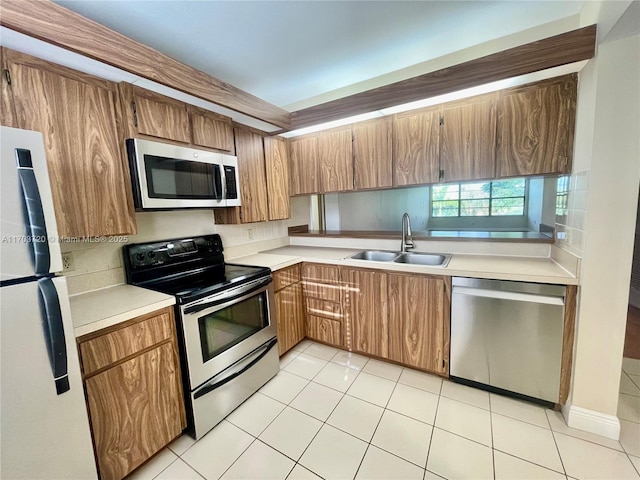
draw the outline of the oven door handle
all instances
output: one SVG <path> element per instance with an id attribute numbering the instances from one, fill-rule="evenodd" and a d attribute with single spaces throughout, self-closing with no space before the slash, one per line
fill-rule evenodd
<path id="1" fill-rule="evenodd" d="M 240 287 L 224 294 L 216 295 L 214 300 L 207 302 L 194 304 L 194 305 L 185 307 L 183 313 L 186 315 L 195 313 L 238 299 L 263 288 L 273 281 L 271 276 L 251 283 L 249 287 L 245 289 Z"/>
<path id="2" fill-rule="evenodd" d="M 277 343 L 277 338 L 274 337 L 267 343 L 260 347 L 233 366 L 229 368 L 229 372 L 224 371 L 202 386 L 193 393 L 194 400 L 203 396 L 233 380 L 248 370 L 264 358 Z"/>

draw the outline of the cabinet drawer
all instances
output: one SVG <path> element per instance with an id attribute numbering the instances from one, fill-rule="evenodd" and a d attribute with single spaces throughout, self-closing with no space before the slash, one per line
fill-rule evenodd
<path id="1" fill-rule="evenodd" d="M 173 310 L 166 309 L 149 318 L 144 319 L 125 327 L 83 342 L 79 345 L 84 375 L 89 375 L 94 372 L 161 342 L 172 338 L 173 332 Z"/>
<path id="2" fill-rule="evenodd" d="M 283 269 L 273 273 L 274 285 L 274 290 L 278 291 L 290 285 L 299 282 L 301 278 L 300 264 L 293 266 L 289 268 Z"/>
<path id="3" fill-rule="evenodd" d="M 341 303 L 342 299 L 342 286 L 340 278 L 340 272 L 339 267 L 327 265 L 309 264 L 305 264 L 303 268 L 303 272 L 304 292 L 306 297 L 316 298 L 337 303 Z"/>
<path id="4" fill-rule="evenodd" d="M 338 346 L 342 345 L 342 327 L 340 322 L 312 315 L 308 315 L 307 328 L 307 337 L 318 340 L 322 342 Z"/>
<path id="5" fill-rule="evenodd" d="M 319 316 L 327 318 L 335 321 L 342 322 L 343 314 L 342 306 L 339 304 L 316 299 L 308 298 L 307 301 L 307 310 L 310 315 Z"/>

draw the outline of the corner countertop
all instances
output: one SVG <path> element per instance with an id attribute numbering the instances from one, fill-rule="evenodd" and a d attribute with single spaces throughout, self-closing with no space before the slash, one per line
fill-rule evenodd
<path id="1" fill-rule="evenodd" d="M 176 301 L 174 296 L 130 285 L 117 285 L 115 286 L 70 296 L 70 300 L 74 331 L 76 338 L 117 324 L 160 309 L 174 305 Z"/>
<path id="2" fill-rule="evenodd" d="M 447 267 L 438 267 L 358 260 L 348 258 L 361 250 L 324 247 L 287 246 L 251 255 L 227 260 L 231 263 L 265 266 L 275 271 L 300 262 L 304 261 L 401 272 L 493 279 L 569 285 L 577 285 L 579 280 L 549 257 L 537 257 L 489 255 L 453 254 Z"/>

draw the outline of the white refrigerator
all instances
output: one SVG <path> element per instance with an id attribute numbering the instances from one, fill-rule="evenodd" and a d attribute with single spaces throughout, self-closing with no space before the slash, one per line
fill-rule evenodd
<path id="1" fill-rule="evenodd" d="M 0 127 L 0 442 L 0 479 L 96 479 L 97 475 L 65 278 L 54 275 L 63 269 L 42 133 L 4 127 Z"/>

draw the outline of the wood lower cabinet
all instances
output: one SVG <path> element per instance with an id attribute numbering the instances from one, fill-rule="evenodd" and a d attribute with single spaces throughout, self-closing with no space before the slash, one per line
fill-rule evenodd
<path id="1" fill-rule="evenodd" d="M 120 106 L 116 84 L 8 49 L 3 49 L 2 121 L 6 126 L 43 132 L 50 181 L 59 235 L 63 237 L 81 237 L 137 233 L 128 165 L 126 161 L 118 121 Z"/>
<path id="2" fill-rule="evenodd" d="M 289 143 L 290 177 L 290 195 L 312 194 L 319 193 L 320 189 L 319 177 L 318 134 L 292 138 Z"/>
<path id="3" fill-rule="evenodd" d="M 577 92 L 577 73 L 558 78 L 510 89 L 500 93 L 498 108 L 497 166 L 496 177 L 503 177 L 558 173 L 571 173 Z"/>
<path id="4" fill-rule="evenodd" d="M 384 118 L 353 124 L 352 129 L 353 134 L 354 184 L 354 189 L 372 189 L 392 186 L 392 127 L 391 118 Z"/>
<path id="5" fill-rule="evenodd" d="M 341 268 L 342 278 L 345 285 L 345 300 L 344 304 L 346 320 L 350 331 L 350 347 L 355 351 L 388 359 L 388 340 L 389 332 L 387 302 L 387 273 L 365 269 Z"/>
<path id="6" fill-rule="evenodd" d="M 348 346 L 348 339 L 345 339 L 345 319 L 343 307 L 343 286 L 340 273 L 340 267 L 331 265 L 304 263 L 302 273 L 306 314 L 306 337 L 339 347 Z"/>
<path id="7" fill-rule="evenodd" d="M 173 310 L 168 308 L 80 338 L 78 343 L 92 433 L 100 477 L 104 480 L 120 480 L 139 466 L 181 434 L 186 425 L 183 393 Z"/>
<path id="8" fill-rule="evenodd" d="M 300 264 L 295 266 L 275 272 L 273 273 L 274 281 L 276 314 L 277 320 L 277 331 L 279 354 L 282 355 L 302 340 L 305 336 L 305 314 L 303 293 L 303 289 L 301 281 Z"/>
<path id="9" fill-rule="evenodd" d="M 389 273 L 388 277 L 389 347 L 389 358 L 406 365 L 445 375 L 448 371 L 450 300 L 450 277 L 442 277 L 418 275 L 412 275 Z"/>
<path id="10" fill-rule="evenodd" d="M 440 128 L 441 106 L 437 106 L 396 115 L 393 122 L 393 162 L 394 186 L 403 186 L 436 183 L 439 179 L 440 157 Z"/>

